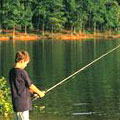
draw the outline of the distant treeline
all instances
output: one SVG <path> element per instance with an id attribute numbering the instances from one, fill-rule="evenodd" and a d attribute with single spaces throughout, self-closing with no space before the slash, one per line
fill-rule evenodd
<path id="1" fill-rule="evenodd" d="M 98 30 L 100 31 L 113 30 L 118 31 L 120 28 L 120 1 L 118 0 L 0 0 L 0 29 L 10 29 L 15 28 L 19 30 L 35 30 L 44 31 L 44 30 L 53 32 L 63 30 L 63 29 L 75 31 L 83 31 L 85 30 L 90 31 L 94 31 Z"/>

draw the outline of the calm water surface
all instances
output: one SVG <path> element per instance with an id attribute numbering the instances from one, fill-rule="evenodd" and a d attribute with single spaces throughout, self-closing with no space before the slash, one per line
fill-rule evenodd
<path id="1" fill-rule="evenodd" d="M 34 101 L 33 106 L 33 111 L 29 113 L 31 120 L 120 120 L 120 48 L 110 54 L 97 62 L 93 65 L 83 71 L 63 84 L 49 92 L 44 98 Z M 40 40 L 36 41 L 8 41 L 6 42 L 0 41 L 0 76 L 5 76 L 7 79 L 9 70 L 13 65 L 16 51 L 21 50 L 27 50 L 30 54 L 31 59 L 29 64 L 26 69 L 28 72 L 32 80 L 38 87 L 43 89 L 47 89 L 51 87 L 73 73 L 86 65 L 103 54 L 120 44 L 120 40 L 91 40 L 77 41 L 73 40 L 68 41 L 54 40 Z M 13 115 L 11 115 L 7 120 L 13 120 Z"/>

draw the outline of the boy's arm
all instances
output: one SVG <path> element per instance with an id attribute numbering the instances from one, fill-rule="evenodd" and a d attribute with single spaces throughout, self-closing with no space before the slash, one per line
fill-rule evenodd
<path id="1" fill-rule="evenodd" d="M 41 91 L 33 84 L 31 84 L 29 88 L 30 90 L 31 91 L 37 93 L 40 97 L 44 97 L 45 95 L 45 91 Z"/>

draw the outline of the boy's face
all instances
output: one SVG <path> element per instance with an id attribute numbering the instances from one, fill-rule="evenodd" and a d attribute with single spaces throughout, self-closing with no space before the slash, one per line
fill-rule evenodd
<path id="1" fill-rule="evenodd" d="M 27 61 L 22 60 L 21 62 L 20 60 L 21 68 L 24 69 L 26 67 L 29 62 L 29 60 Z"/>

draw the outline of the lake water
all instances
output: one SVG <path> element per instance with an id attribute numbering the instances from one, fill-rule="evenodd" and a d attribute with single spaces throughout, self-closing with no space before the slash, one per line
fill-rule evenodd
<path id="1" fill-rule="evenodd" d="M 47 93 L 45 97 L 37 100 L 33 102 L 33 111 L 29 113 L 31 120 L 120 120 L 120 48 L 119 48 L 103 58 L 83 71 L 78 74 L 74 77 L 70 79 L 66 82 Z M 77 40 L 64 41 L 60 40 L 38 40 L 36 41 L 0 41 L 0 76 L 4 76 L 8 78 L 9 69 L 13 66 L 14 62 L 15 53 L 19 50 L 27 50 L 31 56 L 30 62 L 26 69 L 28 72 L 30 77 L 36 86 L 42 89 L 47 89 L 51 87 L 62 80 L 78 70 L 91 62 L 108 51 L 120 44 L 120 40 Z M 13 120 L 13 115 L 11 115 L 7 120 Z"/>

